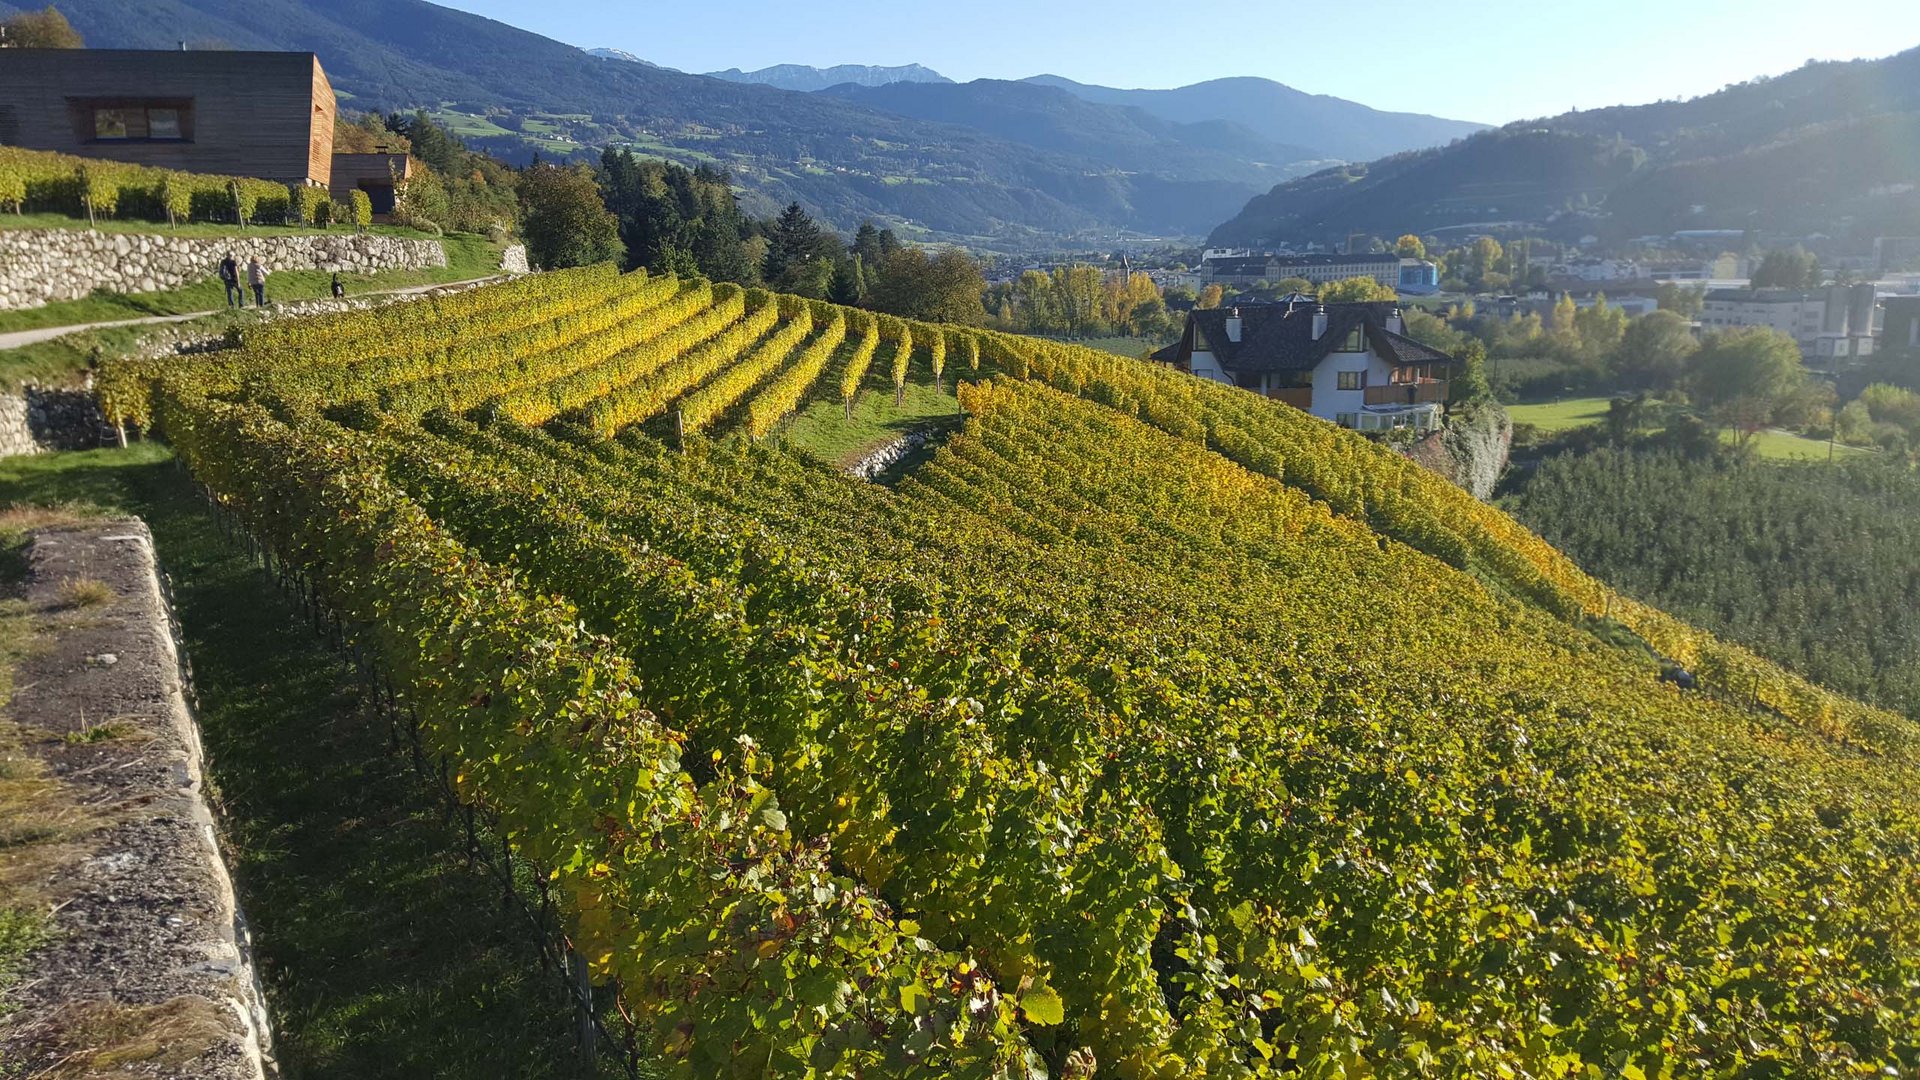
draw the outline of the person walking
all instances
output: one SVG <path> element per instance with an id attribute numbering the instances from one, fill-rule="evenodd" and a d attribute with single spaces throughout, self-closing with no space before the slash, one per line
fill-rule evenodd
<path id="1" fill-rule="evenodd" d="M 338 299 L 344 298 L 345 294 L 345 289 L 337 271 L 332 274 L 330 289 L 333 298 Z"/>
<path id="2" fill-rule="evenodd" d="M 225 288 L 227 302 L 230 308 L 244 308 L 244 293 L 239 276 L 239 265 L 233 254 L 229 251 L 219 263 L 218 274 Z"/>
<path id="3" fill-rule="evenodd" d="M 268 273 L 257 254 L 250 258 L 247 268 L 248 281 L 252 288 L 257 306 L 264 306 L 266 302 L 265 297 L 265 289 Z"/>

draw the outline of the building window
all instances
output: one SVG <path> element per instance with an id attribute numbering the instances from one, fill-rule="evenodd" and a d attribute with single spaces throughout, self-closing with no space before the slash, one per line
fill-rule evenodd
<path id="1" fill-rule="evenodd" d="M 148 125 L 148 138 L 159 140 L 178 140 L 183 138 L 180 120 L 180 109 L 156 107 L 146 110 Z"/>
<path id="2" fill-rule="evenodd" d="M 1356 428 L 1358 425 L 1358 417 L 1356 413 L 1346 412 L 1336 414 L 1335 422 L 1339 426 L 1346 428 Z"/>
<path id="3" fill-rule="evenodd" d="M 123 140 L 128 138 L 127 109 L 102 109 L 94 110 L 94 138 L 104 140 Z"/>
<path id="4" fill-rule="evenodd" d="M 91 138 L 96 141 L 187 141 L 189 107 L 179 103 L 169 103 L 164 105 L 121 104 L 92 107 Z"/>
<path id="5" fill-rule="evenodd" d="M 1364 390 L 1366 383 L 1366 371 L 1343 371 L 1337 373 L 1337 389 L 1345 391 Z"/>
<path id="6" fill-rule="evenodd" d="M 1357 352 L 1362 351 L 1362 331 L 1358 326 L 1348 332 L 1340 350 L 1344 352 Z"/>

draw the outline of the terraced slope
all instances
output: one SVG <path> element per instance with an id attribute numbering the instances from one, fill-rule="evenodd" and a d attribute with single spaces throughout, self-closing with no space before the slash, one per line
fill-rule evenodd
<path id="1" fill-rule="evenodd" d="M 1912 724 L 1829 693 L 1603 588 L 1515 522 L 1390 453 L 1285 406 L 1128 360 L 1051 343 L 885 319 L 803 300 L 595 270 L 541 276 L 399 308 L 263 327 L 234 356 L 115 368 L 102 379 L 111 412 L 165 432 L 189 467 L 319 591 L 385 666 L 468 796 L 498 810 L 518 850 L 550 870 L 597 976 L 615 981 L 645 1045 L 693 1074 L 1027 1076 L 1404 1075 L 1849 1075 L 1920 1068 L 1920 951 Z M 894 377 L 952 367 L 969 420 L 893 490 L 844 477 L 782 446 L 778 419 L 810 398 L 843 395 L 880 361 Z M 1609 615 L 1700 675 L 1708 691 L 1676 690 L 1649 649 L 1611 645 L 1589 629 Z"/>

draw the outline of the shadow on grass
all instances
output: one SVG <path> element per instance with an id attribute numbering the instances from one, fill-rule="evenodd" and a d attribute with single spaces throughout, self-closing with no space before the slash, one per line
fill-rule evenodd
<path id="1" fill-rule="evenodd" d="M 0 503 L 84 504 L 146 518 L 173 586 L 194 670 L 211 777 L 225 818 L 239 892 L 251 923 L 285 1076 L 293 1078 L 446 1077 L 568 1077 L 585 1073 L 572 1043 L 572 1015 L 553 976 L 543 971 L 522 916 L 505 908 L 500 886 L 463 860 L 464 832 L 401 755 L 390 752 L 387 726 L 364 710 L 351 672 L 324 646 L 262 573 L 222 539 L 190 483 L 160 448 L 145 443 L 125 451 L 97 451 L 0 460 Z"/>

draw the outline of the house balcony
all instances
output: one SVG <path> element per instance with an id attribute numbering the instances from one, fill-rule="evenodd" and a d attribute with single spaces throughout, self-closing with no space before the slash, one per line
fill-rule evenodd
<path id="1" fill-rule="evenodd" d="M 1313 392 L 1311 387 L 1298 387 L 1296 388 L 1279 388 L 1271 389 L 1265 392 L 1270 399 L 1277 400 L 1295 407 L 1304 411 L 1311 410 Z"/>
<path id="2" fill-rule="evenodd" d="M 1434 379 L 1423 379 L 1416 382 L 1396 383 L 1379 386 L 1367 386 L 1364 390 L 1364 405 L 1369 407 L 1442 403 L 1447 399 L 1448 385 L 1446 380 Z"/>

